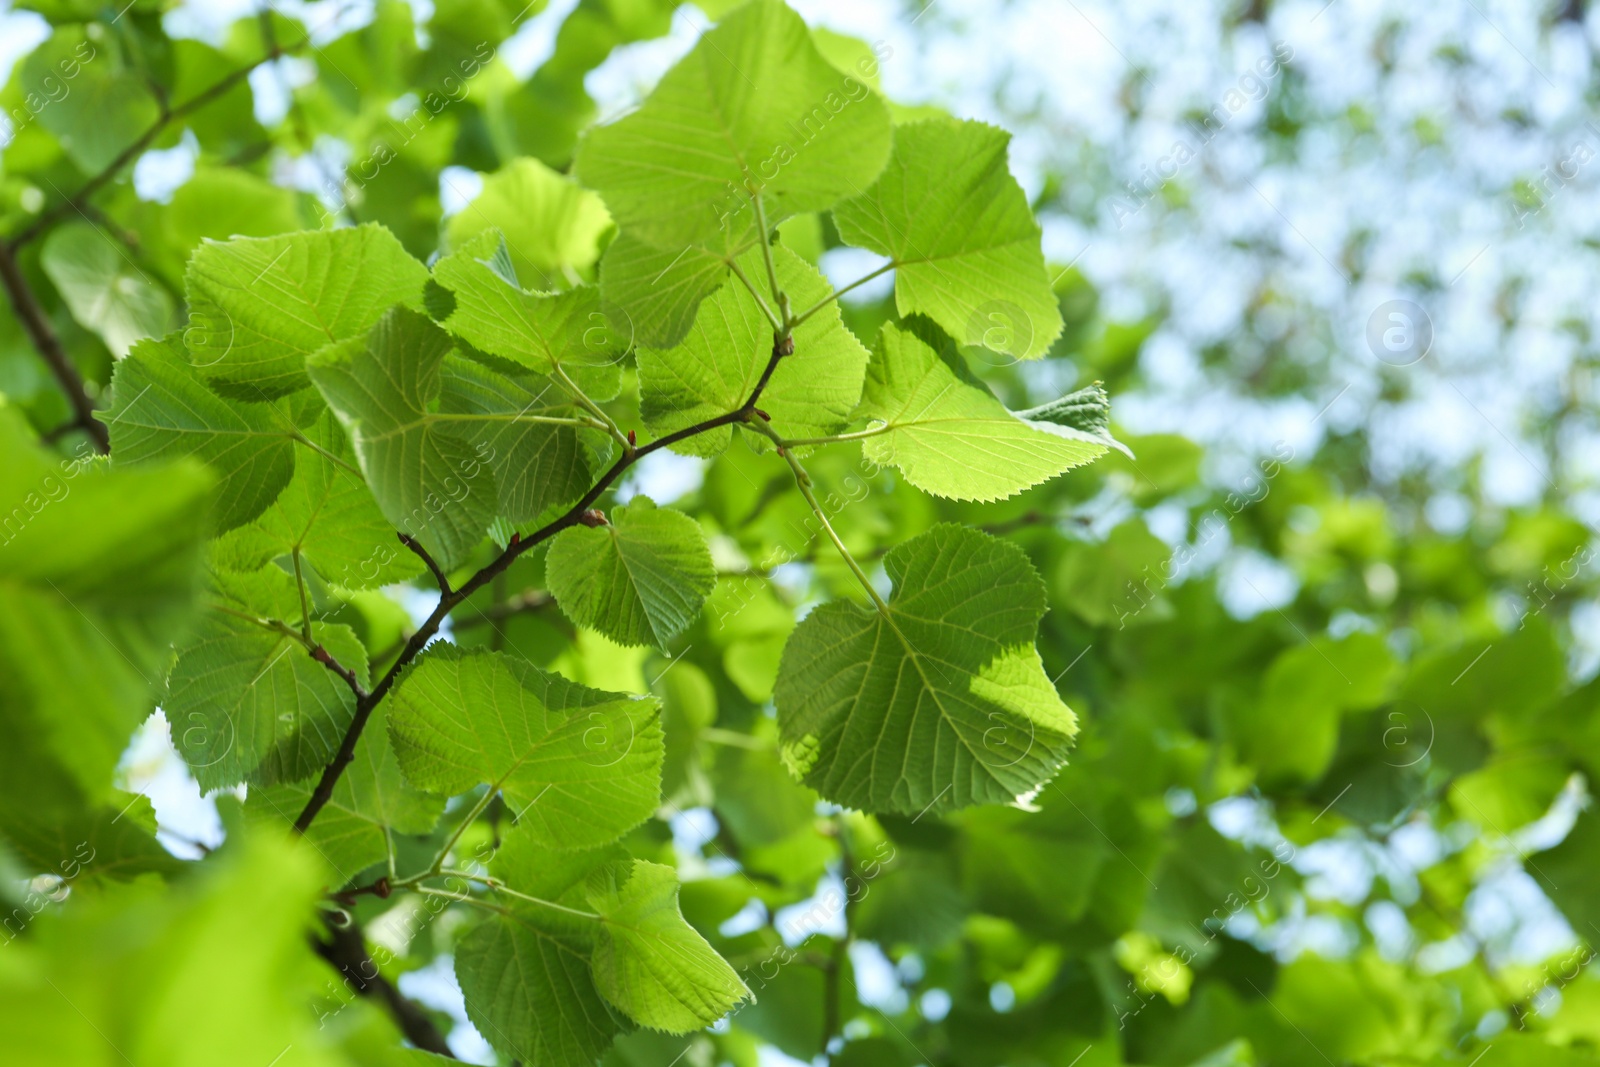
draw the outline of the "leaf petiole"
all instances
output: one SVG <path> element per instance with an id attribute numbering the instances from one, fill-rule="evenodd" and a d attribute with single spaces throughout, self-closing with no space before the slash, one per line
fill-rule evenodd
<path id="1" fill-rule="evenodd" d="M 894 269 L 897 265 L 893 260 L 889 263 L 834 291 L 792 319 L 791 328 L 798 326 L 837 300 L 844 294 Z"/>
<path id="2" fill-rule="evenodd" d="M 752 420 L 747 424 L 773 441 L 793 472 L 797 486 L 816 516 L 822 527 L 849 568 L 885 618 L 891 621 L 888 606 L 834 529 L 812 490 L 810 477 L 795 457 L 787 442 L 763 420 Z"/>

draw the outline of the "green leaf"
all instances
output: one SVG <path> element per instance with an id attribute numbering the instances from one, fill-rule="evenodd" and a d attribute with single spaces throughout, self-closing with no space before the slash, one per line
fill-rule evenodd
<path id="1" fill-rule="evenodd" d="M 55 916 L 37 922 L 31 936 L 8 948 L 0 976 L 0 1026 L 6 1034 L 7 1059 L 15 1063 L 134 1064 L 194 1067 L 207 1063 L 269 1064 L 338 1067 L 351 1063 L 308 1005 L 327 992 L 327 968 L 309 952 L 305 937 L 327 879 L 312 853 L 260 837 L 234 843 L 168 889 L 149 879 L 115 893 L 85 894 Z M 358 1006 L 338 1020 L 342 1030 L 366 1013 Z"/>
<path id="2" fill-rule="evenodd" d="M 1377 706 L 1389 698 L 1396 674 L 1396 662 L 1382 636 L 1358 631 L 1336 641 L 1319 636 L 1279 654 L 1265 670 L 1259 700 L 1232 705 L 1226 712 L 1227 729 L 1241 760 L 1256 767 L 1258 774 L 1268 782 L 1313 781 L 1321 777 L 1333 760 L 1339 740 L 1341 719 L 1347 711 Z"/>
<path id="3" fill-rule="evenodd" d="M 884 167 L 891 133 L 886 106 L 863 83 L 834 69 L 818 52 L 802 19 L 777 0 L 752 0 L 705 34 L 686 58 L 669 71 L 639 109 L 612 124 L 591 129 L 580 144 L 575 168 L 584 184 L 599 191 L 623 230 L 661 249 L 712 244 L 727 234 L 746 234 L 755 222 L 749 199 L 752 191 L 762 196 L 771 225 L 792 214 L 820 210 L 864 189 Z"/>
<path id="4" fill-rule="evenodd" d="M 587 894 L 590 905 L 603 919 L 591 963 L 594 981 L 603 995 L 641 1025 L 673 1033 L 687 1033 L 715 1022 L 751 993 L 735 972 L 683 918 L 678 907 L 678 881 L 671 868 L 636 859 L 628 863 L 607 866 L 590 877 Z"/>
<path id="5" fill-rule="evenodd" d="M 613 224 L 600 198 L 533 158 L 517 158 L 484 179 L 480 194 L 449 220 L 446 229 L 448 248 L 459 249 L 485 230 L 498 230 L 504 237 L 517 275 L 547 290 L 572 282 L 574 274 L 587 276 L 599 257 L 601 239 Z"/>
<path id="6" fill-rule="evenodd" d="M 457 948 L 455 966 L 469 1016 L 497 1049 L 528 1064 L 552 1067 L 590 1067 L 628 1025 L 622 1016 L 607 1004 L 595 987 L 588 962 L 597 931 L 595 919 L 582 917 L 588 906 L 584 893 L 587 876 L 602 864 L 627 857 L 619 847 L 553 855 L 536 844 L 531 836 L 514 829 L 493 858 L 495 876 L 513 891 L 561 905 L 567 912 L 505 895 L 506 914 L 490 918 L 467 935 Z"/>
<path id="7" fill-rule="evenodd" d="M 355 697 L 346 682 L 313 658 L 296 638 L 227 616 L 207 623 L 193 642 L 181 650 L 170 677 L 163 705 L 171 724 L 174 745 L 185 758 L 203 789 L 226 787 L 247 779 L 262 784 L 297 781 L 317 774 L 337 750 L 355 710 Z M 312 622 L 312 637 L 364 683 L 367 673 L 366 650 L 347 626 Z"/>
<path id="8" fill-rule="evenodd" d="M 620 362 L 630 342 L 617 334 L 600 308 L 598 291 L 590 286 L 553 294 L 522 290 L 506 246 L 497 232 L 480 234 L 434 266 L 434 280 L 454 297 L 448 312 L 440 321 L 449 331 L 481 351 L 547 375 L 559 366 L 570 373 L 592 399 L 604 400 L 616 395 L 620 385 Z"/>
<path id="9" fill-rule="evenodd" d="M 162 112 L 144 76 L 126 66 L 113 40 L 82 25 L 60 27 L 21 64 L 20 86 L 40 125 L 55 135 L 67 157 L 88 175 L 105 169 L 155 123 Z"/>
<path id="10" fill-rule="evenodd" d="M 456 949 L 455 968 L 470 1019 L 498 1050 L 532 1067 L 591 1067 L 624 1029 L 595 988 L 586 953 L 572 946 L 537 908 L 526 908 L 517 918 L 498 916 L 483 922 L 463 939 Z"/>
<path id="11" fill-rule="evenodd" d="M 844 241 L 890 256 L 895 267 L 897 307 L 901 315 L 925 313 L 962 344 L 983 346 L 1024 360 L 1043 356 L 1064 326 L 1044 264 L 1038 227 L 1022 190 L 1006 167 L 1007 133 L 974 121 L 931 120 L 895 127 L 893 155 L 875 186 L 834 209 L 835 222 Z"/>
<path id="12" fill-rule="evenodd" d="M 586 416 L 568 392 L 544 376 L 524 374 L 503 375 L 470 360 L 451 357 L 443 363 L 440 417 L 447 422 L 452 415 L 468 416 L 466 420 L 451 422 L 452 429 L 475 448 L 493 472 L 497 486 L 499 516 L 513 523 L 531 522 L 553 507 L 572 503 L 587 491 L 610 456 L 610 440 L 604 432 L 589 428 L 532 421 L 536 418 L 573 419 Z"/>
<path id="13" fill-rule="evenodd" d="M 351 762 L 336 784 L 332 795 L 304 836 L 346 885 L 358 872 L 387 858 L 391 831 L 400 834 L 428 834 L 434 827 L 446 804 L 444 798 L 418 791 L 405 782 L 387 736 L 385 707 L 378 707 L 364 729 Z M 262 824 L 290 827 L 309 801 L 318 779 L 310 777 L 303 781 L 251 788 L 245 807 L 247 818 Z"/>
<path id="14" fill-rule="evenodd" d="M 560 532 L 550 547 L 546 568 L 550 589 L 568 617 L 625 645 L 653 645 L 660 649 L 692 623 L 716 582 L 714 565 L 703 531 L 695 520 L 675 509 L 659 509 L 650 498 L 641 496 L 612 511 L 610 526 L 575 526 Z"/>
<path id="15" fill-rule="evenodd" d="M 701 305 L 694 327 L 682 345 L 668 350 L 641 349 L 638 356 L 642 415 L 653 433 L 664 435 L 740 407 L 749 397 L 772 355 L 773 333 L 749 289 L 732 277 L 715 296 Z M 811 437 L 834 433 L 846 425 L 861 393 L 869 353 L 841 321 L 837 305 L 830 305 L 793 330 L 794 352 L 781 359 L 759 403 L 776 429 L 786 437 Z M 773 248 L 778 282 L 797 310 L 808 308 L 828 295 L 832 289 L 818 271 L 788 249 Z M 723 426 L 674 445 L 674 450 L 709 456 L 726 449 L 732 431 Z M 748 277 L 764 275 L 761 253 L 753 248 L 740 261 Z"/>
<path id="16" fill-rule="evenodd" d="M 1047 422 L 1115 449 L 1132 459 L 1133 452 L 1111 435 L 1109 425 L 1111 404 L 1109 396 L 1101 384 L 1097 382 L 1045 404 L 1015 413 L 1021 418 L 1036 422 Z"/>
<path id="17" fill-rule="evenodd" d="M 300 194 L 246 170 L 201 164 L 165 205 L 141 201 L 139 214 L 134 216 L 142 240 L 149 242 L 145 249 L 164 280 L 176 288 L 182 285 L 186 264 L 192 252 L 207 239 L 225 241 L 232 236 L 263 237 L 299 230 L 303 225 L 296 206 Z M 216 150 L 215 142 L 198 129 L 194 132 L 210 150 Z M 185 40 L 179 46 L 205 47 Z M 226 68 L 215 76 L 225 76 Z"/>
<path id="18" fill-rule="evenodd" d="M 482 539 L 495 513 L 497 494 L 485 454 L 431 410 L 441 393 L 441 368 L 452 344 L 449 337 L 424 316 L 400 307 L 388 312 L 369 334 L 332 346 L 317 355 L 307 367 L 313 381 L 348 431 L 363 473 L 383 513 L 395 527 L 421 540 L 443 567 L 453 567 Z"/>
<path id="19" fill-rule="evenodd" d="M 78 323 L 100 337 L 114 357 L 124 356 L 137 340 L 164 334 L 173 326 L 174 305 L 166 289 L 146 276 L 109 235 L 86 223 L 72 223 L 53 231 L 43 246 L 40 264 Z"/>
<path id="20" fill-rule="evenodd" d="M 185 281 L 192 319 L 184 337 L 193 361 L 218 389 L 247 400 L 269 399 L 307 386 L 306 358 L 329 344 L 360 337 L 396 302 L 419 309 L 427 272 L 385 228 L 371 224 L 351 228 L 202 243 L 190 260 Z"/>
<path id="21" fill-rule="evenodd" d="M 893 549 L 884 560 L 895 589 L 885 610 L 867 610 L 846 602 L 825 603 L 800 622 L 786 647 L 775 692 L 785 760 L 801 780 L 835 803 L 864 810 L 912 813 L 949 810 L 983 802 L 1008 803 L 1035 790 L 1064 763 L 1077 723 L 1048 680 L 1032 642 L 1045 607 L 1044 585 L 1021 549 L 976 530 L 945 524 Z"/>
<path id="22" fill-rule="evenodd" d="M 154 809 L 147 797 L 113 790 L 107 805 L 92 809 L 54 804 L 36 795 L 23 802 L 16 796 L 0 797 L 0 823 L 5 841 L 35 870 L 60 877 L 76 885 L 102 881 L 127 881 L 152 872 L 167 875 L 178 873 L 185 865 L 159 844 Z"/>
<path id="23" fill-rule="evenodd" d="M 394 747 L 406 779 L 422 790 L 454 796 L 485 782 L 502 791 L 519 822 L 541 844 L 566 851 L 609 843 L 651 815 L 658 804 L 663 745 L 656 700 L 594 690 L 547 673 L 522 660 L 486 651 L 465 651 L 437 644 L 410 669 L 394 695 L 389 724 Z"/>
<path id="24" fill-rule="evenodd" d="M 985 386 L 965 372 L 954 352 L 937 352 L 914 333 L 886 323 L 868 370 L 862 403 L 857 414 L 882 433 L 862 440 L 863 454 L 875 463 L 897 467 L 913 485 L 933 494 L 953 499 L 990 501 L 1008 497 L 1104 454 L 1105 446 L 1088 433 L 1055 422 L 1026 419 L 1006 409 Z"/>
<path id="25" fill-rule="evenodd" d="M 730 256 L 699 248 L 659 249 L 623 232 L 608 247 L 600 262 L 600 287 L 604 309 L 615 330 L 635 343 L 660 348 L 675 346 L 688 335 L 702 301 L 717 291 L 728 277 L 729 263 L 751 246 L 751 241 L 735 247 Z"/>
<path id="26" fill-rule="evenodd" d="M 218 494 L 212 506 L 216 530 L 227 531 L 255 518 L 277 498 L 296 471 L 293 436 L 298 432 L 286 413 L 268 404 L 226 401 L 209 389 L 186 359 L 178 334 L 139 343 L 114 368 L 111 406 L 100 418 L 109 428 L 114 460 L 118 466 L 131 466 L 187 455 L 205 461 L 219 477 Z"/>
<path id="27" fill-rule="evenodd" d="M 268 509 L 255 521 L 213 544 L 212 563 L 238 570 L 257 570 L 273 560 L 290 560 L 296 552 L 323 580 L 346 589 L 364 589 L 400 581 L 419 573 L 423 565 L 415 555 L 402 547 L 358 470 L 353 467 L 355 457 L 345 433 L 332 413 L 325 410 L 303 434 L 320 452 L 304 448 L 297 457 L 294 477 Z"/>
<path id="28" fill-rule="evenodd" d="M 0 603 L 0 724 L 8 741 L 0 747 L 0 792 L 26 796 L 40 778 L 93 802 L 110 796 L 113 772 L 134 728 L 150 710 L 171 641 L 180 638 L 193 613 L 211 475 L 190 461 L 118 472 L 93 459 L 60 460 L 41 452 L 18 410 L 0 402 Z"/>

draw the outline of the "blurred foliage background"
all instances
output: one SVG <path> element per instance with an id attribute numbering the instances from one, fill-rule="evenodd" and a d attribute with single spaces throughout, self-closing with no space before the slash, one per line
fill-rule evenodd
<path id="1" fill-rule="evenodd" d="M 700 517 L 724 572 L 706 617 L 666 656 L 611 646 L 549 612 L 536 553 L 480 600 L 499 625 L 457 624 L 457 643 L 505 643 L 581 682 L 662 695 L 669 715 L 666 805 L 628 847 L 681 871 L 685 914 L 743 974 L 759 999 L 705 1035 L 630 1035 L 608 1056 L 613 1067 L 834 1062 L 854 1067 L 1298 1064 L 1599 1064 L 1600 820 L 1589 799 L 1600 757 L 1600 612 L 1593 601 L 1598 433 L 1593 402 L 1597 17 L 1580 1 L 1411 5 L 1372 0 L 1234 3 L 942 0 L 926 5 L 799 3 L 829 57 L 879 54 L 882 88 L 905 116 L 940 109 L 1014 130 L 1012 167 L 1036 203 L 1067 329 L 1048 360 L 1024 367 L 974 356 L 974 368 L 1017 409 L 1102 380 L 1133 458 L 1115 456 L 997 506 L 938 503 L 834 446 L 811 469 L 845 496 L 863 480 L 884 492 L 845 501 L 841 530 L 862 559 L 946 519 L 979 525 L 1024 547 L 1052 590 L 1039 645 L 1048 671 L 1084 724 L 1072 764 L 1025 809 L 981 808 L 943 819 L 870 818 L 823 808 L 778 765 L 769 703 L 778 654 L 798 612 L 828 596 L 858 596 L 841 567 L 809 541 L 782 462 L 737 449 L 709 464 L 661 455 L 626 483 Z M 583 127 L 629 108 L 727 5 L 615 0 L 233 4 L 38 0 L 4 14 L 0 233 L 91 394 L 131 343 L 181 322 L 183 263 L 200 240 L 377 220 L 421 258 L 492 225 L 551 253 L 517 268 L 557 286 L 592 277 L 608 220 L 550 195 Z M 150 1024 L 192 1032 L 198 1058 L 209 1026 L 298 1027 L 357 1062 L 375 1062 L 380 1019 L 325 988 L 327 975 L 268 938 L 292 928 L 318 878 L 280 857 L 245 851 L 208 880 L 176 873 L 236 820 L 237 798 L 201 798 L 155 715 L 122 759 L 123 785 L 154 800 L 146 823 L 168 850 L 124 871 L 92 863 L 46 876 L 19 859 L 5 882 L 32 948 L 0 948 L 0 989 L 69 957 L 112 990 L 147 980 Z M 371 900 L 360 907 L 387 975 L 437 1017 L 462 1057 L 492 1063 L 451 979 L 452 925 Z M 91 445 L 18 315 L 0 315 L 0 392 L 65 456 Z M 358 628 L 376 665 L 428 605 L 420 589 L 343 597 L 331 586 L 319 608 Z M 788 223 L 782 239 L 841 282 L 872 266 L 817 218 Z M 102 1062 L 85 1027 L 56 1002 L 20 1000 L 21 1013 L 60 1027 L 63 1062 Z M 888 284 L 853 292 L 848 324 L 867 338 L 888 313 Z M 140 132 L 231 70 L 254 70 L 139 143 Z M 1374 345 L 1401 300 L 1426 350 Z M 182 907 L 125 874 L 165 870 L 188 880 Z M 68 195 L 128 152 L 125 179 L 69 204 Z M 209 950 L 232 978 L 209 988 L 192 980 Z M 105 933 L 120 927 L 174 940 L 130 947 Z"/>

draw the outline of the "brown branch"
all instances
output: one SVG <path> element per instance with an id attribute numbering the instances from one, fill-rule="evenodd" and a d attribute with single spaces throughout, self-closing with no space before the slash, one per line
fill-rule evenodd
<path id="1" fill-rule="evenodd" d="M 21 247 L 36 238 L 50 226 L 84 207 L 90 197 L 115 178 L 122 169 L 148 149 L 171 123 L 209 104 L 246 80 L 252 71 L 263 64 L 299 50 L 311 42 L 309 34 L 287 47 L 270 46 L 263 56 L 248 66 L 236 70 L 176 107 L 164 111 L 150 127 L 75 193 L 40 215 L 16 234 L 10 243 L 13 248 Z"/>
<path id="2" fill-rule="evenodd" d="M 311 658 L 321 663 L 346 682 L 356 697 L 358 701 L 366 697 L 367 692 L 360 682 L 353 670 L 344 666 L 331 655 L 323 645 L 317 644 L 310 652 Z"/>
<path id="3" fill-rule="evenodd" d="M 451 588 L 447 575 L 423 545 L 415 538 L 403 532 L 397 532 L 398 539 L 404 546 L 418 556 L 426 565 L 433 575 L 443 596 L 447 597 L 451 595 Z"/>
<path id="4" fill-rule="evenodd" d="M 35 347 L 50 369 L 75 412 L 72 426 L 84 430 L 102 455 L 110 452 L 108 428 L 94 417 L 94 405 L 86 389 L 85 381 L 65 350 L 52 324 L 24 275 L 16 258 L 13 246 L 0 242 L 0 277 L 12 305 Z"/>
<path id="5" fill-rule="evenodd" d="M 453 609 L 507 568 L 525 552 L 570 527 L 583 522 L 585 514 L 624 471 L 649 454 L 713 429 L 748 421 L 755 417 L 755 408 L 780 359 L 793 351 L 792 338 L 775 341 L 768 363 L 746 402 L 740 408 L 671 433 L 636 449 L 628 448 L 582 497 L 563 514 L 526 538 L 514 538 L 503 552 L 456 589 L 441 595 L 440 603 L 406 643 L 399 656 L 366 697 L 358 700 L 354 717 L 336 754 L 326 767 L 306 805 L 295 822 L 295 831 L 303 834 L 331 798 L 336 783 L 353 758 L 356 745 L 370 717 L 399 676 L 434 635 Z"/>
<path id="6" fill-rule="evenodd" d="M 353 919 L 341 926 L 325 918 L 324 925 L 330 940 L 311 938 L 314 951 L 344 975 L 356 995 L 378 999 L 394 1018 L 405 1038 L 418 1048 L 450 1058 L 455 1058 L 443 1036 L 422 1008 L 404 995 L 382 975 L 367 950 L 360 928 Z"/>

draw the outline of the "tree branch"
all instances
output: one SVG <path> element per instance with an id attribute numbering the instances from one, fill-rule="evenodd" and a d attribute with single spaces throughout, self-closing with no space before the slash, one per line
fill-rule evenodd
<path id="1" fill-rule="evenodd" d="M 108 428 L 94 417 L 94 405 L 87 392 L 84 380 L 63 347 L 53 326 L 23 273 L 15 256 L 14 247 L 0 241 L 0 276 L 10 301 L 32 342 L 52 372 L 74 411 L 73 426 L 83 430 L 90 438 L 99 452 L 106 455 L 110 449 Z"/>
<path id="2" fill-rule="evenodd" d="M 144 152 L 171 123 L 205 106 L 243 82 L 256 67 L 296 51 L 310 43 L 308 34 L 287 47 L 270 46 L 261 58 L 248 66 L 236 70 L 176 107 L 163 112 L 151 126 L 97 174 L 89 179 L 77 192 L 40 215 L 16 234 L 10 243 L 13 248 L 21 247 L 34 239 L 56 222 L 81 209 L 96 192 L 115 178 L 120 171 Z"/>
<path id="3" fill-rule="evenodd" d="M 447 597 L 451 596 L 451 589 L 448 577 L 440 566 L 426 549 L 418 540 L 403 532 L 398 532 L 397 536 L 400 542 L 421 559 L 432 573 L 439 587 L 442 596 Z"/>
<path id="4" fill-rule="evenodd" d="M 468 597 L 508 568 L 520 555 L 566 529 L 583 521 L 585 513 L 628 468 L 649 454 L 713 429 L 759 418 L 756 406 L 781 358 L 793 351 L 792 337 L 774 343 L 768 363 L 749 397 L 739 408 L 671 433 L 638 448 L 627 448 L 581 499 L 560 516 L 529 536 L 516 538 L 501 554 L 457 588 L 442 593 L 439 604 L 407 642 L 392 665 L 366 696 L 358 700 L 354 717 L 336 754 L 326 767 L 294 827 L 297 833 L 304 833 L 331 798 L 338 779 L 353 758 L 355 747 L 372 714 L 399 676 L 437 632 L 447 616 Z"/>
<path id="5" fill-rule="evenodd" d="M 405 996 L 383 976 L 367 951 L 361 929 L 352 919 L 347 925 L 339 926 L 325 919 L 325 928 L 329 936 L 327 942 L 312 936 L 313 948 L 320 956 L 343 974 L 357 995 L 379 999 L 395 1019 L 405 1038 L 418 1048 L 450 1058 L 455 1058 L 443 1036 L 422 1008 Z"/>
<path id="6" fill-rule="evenodd" d="M 311 658 L 321 663 L 331 671 L 345 681 L 359 701 L 366 698 L 368 694 L 353 671 L 339 663 L 323 645 L 317 643 L 310 651 Z"/>

